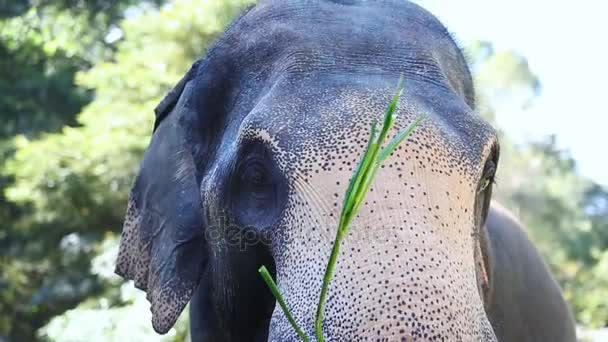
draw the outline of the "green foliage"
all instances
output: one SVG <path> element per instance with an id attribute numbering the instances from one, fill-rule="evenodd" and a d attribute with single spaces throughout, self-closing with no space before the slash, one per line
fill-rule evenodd
<path id="1" fill-rule="evenodd" d="M 556 137 L 551 136 L 544 140 L 516 146 L 502 131 L 500 142 L 501 154 L 494 197 L 513 211 L 527 227 L 529 235 L 541 252 L 562 287 L 579 323 L 593 327 L 608 327 L 608 265 L 606 251 L 608 247 L 608 190 L 577 174 L 575 162 L 569 154 L 557 147 Z M 478 93 L 482 95 L 482 115 L 494 121 L 492 107 L 508 101 L 511 108 L 519 106 L 518 110 L 528 105 L 531 99 L 520 94 L 537 94 L 541 84 L 529 68 L 526 60 L 512 52 L 495 52 L 490 43 L 477 41 L 470 49 L 475 65 Z"/>
<path id="2" fill-rule="evenodd" d="M 15 340 L 32 340 L 36 327 L 40 326 L 51 316 L 77 303 L 84 294 L 98 291 L 99 287 L 93 278 L 78 271 L 87 266 L 91 236 L 70 235 L 72 223 L 64 219 L 59 220 L 43 219 L 28 201 L 14 201 L 6 197 L 16 178 L 27 177 L 33 169 L 42 167 L 39 163 L 53 162 L 51 155 L 39 155 L 25 151 L 28 140 L 24 138 L 10 139 L 16 134 L 23 134 L 32 139 L 44 132 L 58 131 L 64 124 L 75 125 L 75 116 L 91 98 L 91 92 L 74 84 L 75 73 L 108 56 L 112 49 L 103 39 L 105 32 L 113 22 L 106 12 L 62 7 L 50 2 L 36 2 L 36 7 L 25 1 L 3 1 L 0 22 L 0 110 L 3 119 L 0 128 L 0 210 L 0 309 L 0 335 L 6 335 Z M 17 150 L 22 157 L 33 158 L 20 165 L 8 161 Z M 11 172 L 9 164 L 23 167 L 24 174 Z M 55 200 L 54 206 L 65 203 L 60 195 L 43 201 Z M 123 6 L 125 1 L 113 1 L 111 6 Z M 35 179 L 34 182 L 44 183 L 44 179 Z M 52 187 L 52 183 L 46 183 L 46 187 Z M 41 191 L 36 194 L 40 200 Z"/>
<path id="3" fill-rule="evenodd" d="M 118 240 L 110 234 L 98 247 L 98 251 L 90 264 L 90 271 L 103 281 L 106 289 L 103 295 L 92 297 L 82 302 L 75 308 L 55 317 L 46 325 L 38 331 L 38 335 L 42 340 L 57 341 L 156 341 L 160 342 L 173 341 L 184 341 L 187 335 L 188 321 L 182 317 L 166 335 L 161 336 L 153 332 L 150 326 L 151 315 L 148 302 L 145 297 L 145 293 L 135 288 L 132 282 L 125 282 L 113 273 L 118 246 Z"/>
<path id="4" fill-rule="evenodd" d="M 488 91 L 501 92 L 511 97 L 517 88 L 526 88 L 536 94 L 540 91 L 540 82 L 529 68 L 527 61 L 524 57 L 512 51 L 495 51 L 491 43 L 484 41 L 478 41 L 471 44 L 469 48 L 471 52 L 473 65 L 472 68 L 476 77 L 476 81 L 483 86 L 482 92 L 487 95 Z"/>
<path id="5" fill-rule="evenodd" d="M 73 50 L 50 41 L 63 38 L 52 33 L 35 41 L 45 46 L 61 46 L 58 54 L 72 61 L 84 61 L 85 65 L 75 78 L 79 89 L 88 89 L 95 94 L 94 100 L 84 108 L 74 121 L 57 120 L 71 124 L 56 132 L 30 135 L 30 124 L 24 129 L 9 129 L 6 134 L 26 133 L 30 136 L 18 136 L 6 143 L 7 160 L 0 168 L 6 182 L 3 194 L 7 201 L 0 212 L 18 211 L 19 215 L 0 230 L 0 288 L 0 335 L 6 335 L 16 340 L 31 340 L 36 338 L 35 331 L 51 317 L 77 305 L 74 309 L 51 321 L 38 337 L 50 340 L 71 340 L 86 330 L 103 340 L 111 339 L 124 332 L 116 332 L 110 327 L 125 327 L 119 321 L 123 315 L 135 317 L 144 303 L 141 299 L 130 301 L 113 300 L 120 285 L 110 282 L 91 270 L 91 261 L 104 250 L 104 239 L 116 240 L 121 227 L 129 189 L 150 136 L 153 120 L 153 108 L 197 58 L 204 54 L 208 46 L 224 29 L 229 22 L 249 1 L 207 1 L 181 0 L 159 10 L 152 6 L 141 6 L 127 19 L 120 23 L 119 28 L 124 36 L 107 51 L 109 55 L 89 55 L 93 48 L 76 28 L 63 33 L 78 35 L 79 39 L 67 37 L 66 42 L 84 40 L 83 45 Z M 49 120 L 53 113 L 41 111 L 43 119 L 39 132 L 56 130 Z M 92 319 L 86 328 L 78 317 L 111 319 L 103 329 L 92 326 L 98 322 Z M 103 40 L 105 31 L 91 38 L 91 42 L 107 45 Z M 80 26 L 80 17 L 74 15 L 75 27 L 94 27 L 95 22 Z M 149 324 L 144 329 L 146 336 L 154 336 Z M 17 105 L 10 104 L 11 110 L 18 114 Z M 107 315 L 106 310 L 113 310 L 117 315 Z M 64 16 L 50 16 L 61 21 Z M 95 66 L 89 70 L 85 68 L 89 63 Z M 44 108 L 47 103 L 39 103 L 37 107 Z M 21 89 L 14 94 L 25 96 Z M 175 336 L 183 336 L 182 328 Z M 27 109 L 28 115 L 36 109 Z M 25 20 L 20 17 L 9 20 Z"/>
<path id="6" fill-rule="evenodd" d="M 0 0 L 0 19 L 4 17 L 9 17 L 22 15 L 33 7 L 44 9 L 51 7 L 61 10 L 69 10 L 75 14 L 86 13 L 91 17 L 101 13 L 110 17 L 117 18 L 122 17 L 122 12 L 126 6 L 137 1 L 95 0 L 7 0 Z M 145 3 L 154 4 L 160 4 L 164 1 L 156 0 L 145 1 Z"/>
<path id="7" fill-rule="evenodd" d="M 96 98 L 78 116 L 79 127 L 64 127 L 61 132 L 44 135 L 41 139 L 31 140 L 19 136 L 15 141 L 17 152 L 7 163 L 5 173 L 16 180 L 6 191 L 7 197 L 15 203 L 31 205 L 36 223 L 63 221 L 71 225 L 91 229 L 107 229 L 121 222 L 128 189 L 149 139 L 153 121 L 153 108 L 185 72 L 193 61 L 202 55 L 207 47 L 223 29 L 243 4 L 239 2 L 232 3 L 184 1 L 179 1 L 162 11 L 148 10 L 122 24 L 126 39 L 117 44 L 117 49 L 112 62 L 101 62 L 88 71 L 78 75 L 79 85 L 95 90 Z"/>
<path id="8" fill-rule="evenodd" d="M 11 17 L 0 20 L 0 91 L 3 95 L 0 99 L 0 111 L 3 116 L 3 124 L 0 128 L 0 139 L 18 133 L 31 135 L 43 131 L 56 131 L 65 123 L 74 124 L 74 116 L 90 99 L 90 93 L 74 84 L 75 73 L 111 55 L 111 44 L 104 40 L 107 31 L 118 19 L 117 10 L 125 6 L 129 1 L 112 1 L 112 10 L 99 12 L 94 8 L 74 9 L 51 3 L 46 3 L 30 7 L 19 16 Z"/>

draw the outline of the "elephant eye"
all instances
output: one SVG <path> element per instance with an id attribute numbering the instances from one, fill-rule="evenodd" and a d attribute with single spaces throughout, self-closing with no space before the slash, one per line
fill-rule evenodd
<path id="1" fill-rule="evenodd" d="M 265 160 L 259 153 L 252 153 L 239 163 L 235 189 L 241 199 L 241 203 L 251 207 L 259 207 L 269 204 L 266 202 L 272 201 L 275 194 L 275 185 L 273 180 L 273 176 L 270 170 L 266 165 Z"/>
<path id="2" fill-rule="evenodd" d="M 263 164 L 257 161 L 252 161 L 245 164 L 242 171 L 241 176 L 241 181 L 243 185 L 249 185 L 253 189 L 262 189 L 270 184 L 270 177 L 266 169 Z"/>
<path id="3" fill-rule="evenodd" d="M 486 164 L 484 168 L 482 179 L 479 188 L 478 192 L 481 193 L 488 189 L 494 182 L 495 181 L 496 167 L 494 160 L 490 159 Z"/>
<path id="4" fill-rule="evenodd" d="M 481 225 L 485 222 L 490 205 L 492 190 L 492 185 L 494 182 L 498 159 L 497 152 L 485 164 L 482 177 L 478 186 L 475 208 L 476 229 L 480 229 Z"/>
<path id="5" fill-rule="evenodd" d="M 239 223 L 247 226 L 264 227 L 270 226 L 278 216 L 286 202 L 287 184 L 284 174 L 278 169 L 270 152 L 263 143 L 253 142 L 244 145 L 238 156 L 238 161 L 231 175 L 230 186 L 227 199 L 230 204 L 232 212 Z"/>

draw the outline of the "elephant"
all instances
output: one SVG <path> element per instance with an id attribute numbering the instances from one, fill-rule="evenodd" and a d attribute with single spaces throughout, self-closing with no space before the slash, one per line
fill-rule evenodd
<path id="1" fill-rule="evenodd" d="M 477 113 L 473 80 L 464 54 L 438 19 L 418 5 L 405 1 L 322 0 L 308 1 L 261 1 L 238 17 L 201 60 L 197 61 L 157 107 L 153 134 L 131 191 L 115 271 L 146 292 L 151 305 L 153 329 L 166 334 L 189 302 L 192 341 L 300 341 L 298 336 L 257 271 L 266 264 L 296 319 L 309 336 L 314 336 L 314 318 L 326 264 L 332 247 L 346 190 L 368 141 L 372 122 L 381 119 L 402 75 L 404 85 L 392 137 L 423 113 L 425 120 L 383 163 L 343 245 L 325 307 L 323 328 L 327 341 L 576 341 L 573 318 L 557 284 L 519 222 L 491 198 L 499 156 L 497 132 Z"/>

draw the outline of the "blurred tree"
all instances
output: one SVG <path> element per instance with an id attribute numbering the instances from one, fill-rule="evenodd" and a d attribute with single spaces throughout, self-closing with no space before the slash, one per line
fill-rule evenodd
<path id="1" fill-rule="evenodd" d="M 16 143 L 10 138 L 19 133 L 34 136 L 43 131 L 57 131 L 64 123 L 75 124 L 74 116 L 90 98 L 90 92 L 75 85 L 73 81 L 75 73 L 88 65 L 84 53 L 89 50 L 84 45 L 87 39 L 79 40 L 80 36 L 95 36 L 101 34 L 101 27 L 88 28 L 85 20 L 78 14 L 73 16 L 69 9 L 60 10 L 50 6 L 43 8 L 32 6 L 26 1 L 1 1 L 0 36 L 0 112 L 3 118 L 0 127 L 0 172 L 4 172 L 5 160 L 13 155 Z M 3 190 L 0 194 L 0 220 L 2 227 L 0 231 L 0 335 L 5 334 L 17 340 L 29 340 L 33 333 L 32 327 L 40 326 L 53 310 L 37 304 L 41 297 L 34 298 L 30 284 L 41 284 L 44 280 L 43 275 L 48 266 L 40 261 L 45 253 L 42 244 L 29 244 L 32 227 L 19 223 L 20 218 L 28 214 L 27 207 L 8 201 Z M 0 176 L 0 190 L 10 187 L 14 179 L 11 175 Z M 40 236 L 41 241 L 46 237 Z"/>
<path id="2" fill-rule="evenodd" d="M 100 0 L 10 1 L 0 1 L 0 91 L 3 95 L 0 99 L 0 111 L 3 117 L 3 124 L 0 128 L 0 139 L 19 133 L 31 135 L 43 131 L 55 131 L 61 128 L 63 124 L 75 124 L 74 117 L 91 98 L 91 93 L 75 84 L 74 79 L 76 73 L 112 56 L 115 41 L 120 38 L 121 33 L 116 24 L 122 17 L 125 10 L 132 4 L 143 6 L 155 6 L 163 0 L 144 1 L 122 0 L 105 1 Z"/>
<path id="3" fill-rule="evenodd" d="M 501 152 L 495 197 L 514 212 L 527 227 L 529 235 L 538 247 L 562 286 L 579 323 L 599 327 L 608 325 L 608 218 L 608 190 L 577 174 L 575 161 L 568 153 L 558 148 L 556 136 L 549 136 L 546 140 L 517 145 L 500 131 Z M 505 104 L 510 108 L 521 110 L 530 105 L 541 89 L 540 82 L 529 68 L 526 60 L 512 51 L 496 52 L 489 42 L 475 42 L 469 48 L 481 105 L 481 113 L 495 124 L 494 108 Z"/>
<path id="4" fill-rule="evenodd" d="M 3 192 L 12 204 L 25 213 L 0 236 L 1 264 L 0 285 L 6 289 L 0 296 L 0 332 L 16 340 L 30 340 L 36 338 L 35 331 L 51 317 L 72 307 L 77 307 L 53 319 L 37 336 L 49 340 L 79 340 L 83 337 L 98 336 L 100 340 L 117 339 L 127 333 L 128 325 L 121 321 L 128 317 L 141 320 L 141 307 L 148 307 L 141 295 L 121 296 L 120 282 L 99 272 L 90 261 L 111 251 L 121 227 L 128 192 L 151 132 L 154 106 L 223 30 L 236 14 L 252 1 L 246 0 L 218 1 L 177 0 L 160 10 L 153 6 L 139 6 L 117 27 L 123 38 L 112 44 L 112 58 L 85 59 L 95 65 L 90 70 L 77 73 L 76 86 L 95 92 L 94 101 L 85 106 L 72 125 L 63 127 L 60 131 L 39 136 L 20 136 L 10 140 L 15 151 L 4 166 L 4 175 L 12 180 Z M 149 322 L 140 322 L 143 336 L 154 337 Z M 174 331 L 174 336 L 184 336 Z"/>
<path id="5" fill-rule="evenodd" d="M 107 1 L 0 1 L 0 95 L 0 113 L 2 118 L 0 129 L 0 220 L 2 227 L 0 233 L 0 335 L 5 334 L 17 340 L 31 340 L 37 326 L 44 324 L 48 317 L 65 307 L 77 303 L 79 297 L 95 288 L 91 281 L 86 281 L 75 291 L 68 291 L 64 284 L 78 282 L 80 277 L 76 268 L 67 266 L 64 272 L 54 272 L 56 263 L 52 255 L 45 259 L 47 248 L 52 242 L 62 237 L 61 231 L 56 231 L 57 221 L 29 220 L 29 215 L 35 215 L 32 206 L 7 200 L 4 189 L 11 187 L 16 178 L 5 168 L 22 138 L 12 139 L 17 134 L 24 134 L 30 138 L 36 138 L 42 132 L 58 131 L 65 124 L 76 125 L 75 115 L 92 99 L 92 92 L 74 83 L 76 73 L 112 56 L 114 48 L 113 44 L 119 37 L 115 27 L 126 8 L 137 1 L 133 0 Z M 87 265 L 87 261 L 72 257 L 71 264 Z M 55 273 L 59 275 L 56 280 L 47 275 Z M 54 304 L 48 304 L 47 298 L 54 298 Z M 30 166 L 37 167 L 41 165 L 31 162 Z M 114 38 L 108 35 L 115 31 Z M 45 159 L 32 159 L 41 162 Z M 58 291 L 62 294 L 53 297 Z"/>
<path id="6" fill-rule="evenodd" d="M 103 13 L 107 16 L 115 18 L 121 18 L 126 5 L 131 4 L 135 4 L 143 1 L 129 0 L 131 1 L 117 0 L 0 0 L 0 18 L 22 15 L 32 7 L 41 8 L 53 7 L 62 10 L 68 9 L 73 13 L 88 13 L 91 17 L 95 16 L 99 13 Z M 147 3 L 159 5 L 165 2 L 162 0 L 148 0 Z"/>

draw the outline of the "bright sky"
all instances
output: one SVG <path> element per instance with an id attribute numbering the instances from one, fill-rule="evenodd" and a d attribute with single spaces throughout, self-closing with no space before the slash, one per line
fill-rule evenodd
<path id="1" fill-rule="evenodd" d="M 606 17 L 608 13 L 608 0 L 561 1 L 557 0 L 512 0 L 508 1 L 486 0 L 420 0 L 415 1 L 433 13 L 441 20 L 463 45 L 475 39 L 481 39 L 493 42 L 496 50 L 512 49 L 527 58 L 532 72 L 538 76 L 542 85 L 542 92 L 532 107 L 526 110 L 497 110 L 498 125 L 517 141 L 538 140 L 549 134 L 556 134 L 559 146 L 570 151 L 572 156 L 576 159 L 579 171 L 597 182 L 608 185 L 608 26 Z"/>

